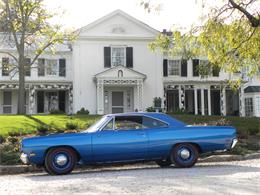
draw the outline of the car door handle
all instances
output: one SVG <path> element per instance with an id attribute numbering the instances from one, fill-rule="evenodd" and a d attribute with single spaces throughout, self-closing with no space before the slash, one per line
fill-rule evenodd
<path id="1" fill-rule="evenodd" d="M 138 132 L 137 135 L 141 135 L 145 136 L 145 133 L 141 132 Z"/>

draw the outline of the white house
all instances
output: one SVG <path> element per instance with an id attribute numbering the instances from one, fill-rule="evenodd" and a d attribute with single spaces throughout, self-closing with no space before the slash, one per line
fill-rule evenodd
<path id="1" fill-rule="evenodd" d="M 245 82 L 238 92 L 233 92 L 228 85 L 228 80 L 242 76 L 241 73 L 230 75 L 220 70 L 214 69 L 211 74 L 206 77 L 201 77 L 198 73 L 196 67 L 206 62 L 206 57 L 201 57 L 186 61 L 182 60 L 178 57 L 173 58 L 165 56 L 158 52 L 152 53 L 147 46 L 160 32 L 154 29 L 120 10 L 117 10 L 80 29 L 78 38 L 70 47 L 62 46 L 54 56 L 47 53 L 39 59 L 37 68 L 31 70 L 30 76 L 26 77 L 27 89 L 27 110 L 29 114 L 42 113 L 48 113 L 54 110 L 60 110 L 70 113 L 74 113 L 84 107 L 89 110 L 91 114 L 101 114 L 121 112 L 145 111 L 147 107 L 153 106 L 153 99 L 159 96 L 162 100 L 162 108 L 167 111 L 174 112 L 184 109 L 188 113 L 206 115 L 225 115 L 260 116 L 260 82 L 258 77 L 244 80 Z M 1 54 L 2 64 L 0 79 L 0 113 L 16 113 L 17 107 L 17 77 L 10 79 L 11 74 L 8 69 L 3 68 L 8 61 L 6 55 Z M 9 49 L 4 46 L 0 46 L 0 52 Z"/>

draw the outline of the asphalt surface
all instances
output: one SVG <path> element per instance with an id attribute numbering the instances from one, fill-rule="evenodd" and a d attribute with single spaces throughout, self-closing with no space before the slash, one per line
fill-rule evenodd
<path id="1" fill-rule="evenodd" d="M 227 162 L 209 163 L 199 163 L 194 167 L 189 169 L 167 168 L 159 168 L 158 166 L 145 164 L 117 166 L 109 166 L 89 169 L 63 176 L 50 176 L 44 173 L 31 174 L 11 175 L 0 176 L 0 195 L 33 194 L 60 194 L 64 195 L 81 194 L 144 194 L 154 194 L 158 195 L 169 194 L 196 194 L 200 195 L 217 194 L 242 194 L 249 195 L 251 194 L 260 195 L 260 159 L 252 160 Z"/>

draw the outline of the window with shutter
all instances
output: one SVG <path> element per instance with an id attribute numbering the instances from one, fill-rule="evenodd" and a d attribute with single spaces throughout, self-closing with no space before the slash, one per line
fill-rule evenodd
<path id="1" fill-rule="evenodd" d="M 187 60 L 182 59 L 181 62 L 181 76 L 183 77 L 187 77 Z"/>
<path id="2" fill-rule="evenodd" d="M 219 76 L 220 68 L 216 66 L 213 66 L 212 70 L 212 74 L 214 77 L 218 77 Z"/>
<path id="3" fill-rule="evenodd" d="M 166 77 L 168 76 L 168 61 L 169 60 L 165 59 L 163 61 L 163 76 Z"/>
<path id="4" fill-rule="evenodd" d="M 38 61 L 38 76 L 45 76 L 45 59 L 43 58 L 39 58 Z"/>
<path id="5" fill-rule="evenodd" d="M 31 59 L 29 58 L 25 58 L 25 67 L 24 65 L 25 72 L 25 76 L 31 76 L 31 66 L 30 68 Z"/>
<path id="6" fill-rule="evenodd" d="M 194 76 L 199 76 L 199 59 L 194 59 L 192 60 L 193 66 L 193 76 L 196 77 Z"/>
<path id="7" fill-rule="evenodd" d="M 111 66 L 111 48 L 109 47 L 104 47 L 104 67 L 106 68 L 110 68 Z"/>
<path id="8" fill-rule="evenodd" d="M 66 76 L 66 59 L 59 59 L 59 76 L 64 77 Z"/>
<path id="9" fill-rule="evenodd" d="M 9 76 L 10 69 L 9 62 L 9 58 L 7 57 L 3 57 L 2 60 L 2 76 Z"/>
<path id="10" fill-rule="evenodd" d="M 127 47 L 126 50 L 126 66 L 129 68 L 133 68 L 133 47 Z"/>

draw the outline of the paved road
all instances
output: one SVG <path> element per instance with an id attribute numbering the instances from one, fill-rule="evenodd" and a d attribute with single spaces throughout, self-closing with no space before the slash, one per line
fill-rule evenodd
<path id="1" fill-rule="evenodd" d="M 196 194 L 200 195 L 213 194 L 242 194 L 249 195 L 251 194 L 260 195 L 260 159 L 256 160 L 239 161 L 218 163 L 201 163 L 190 169 L 167 168 L 163 169 L 153 165 L 132 165 L 112 167 L 105 167 L 86 170 L 79 172 L 75 172 L 69 175 L 63 176 L 50 176 L 44 173 L 4 176 L 0 176 L 0 195 L 8 194 L 13 195 L 20 194 L 70 194 L 118 194 L 122 195 L 127 194 L 154 194 L 158 195 L 171 194 Z"/>

